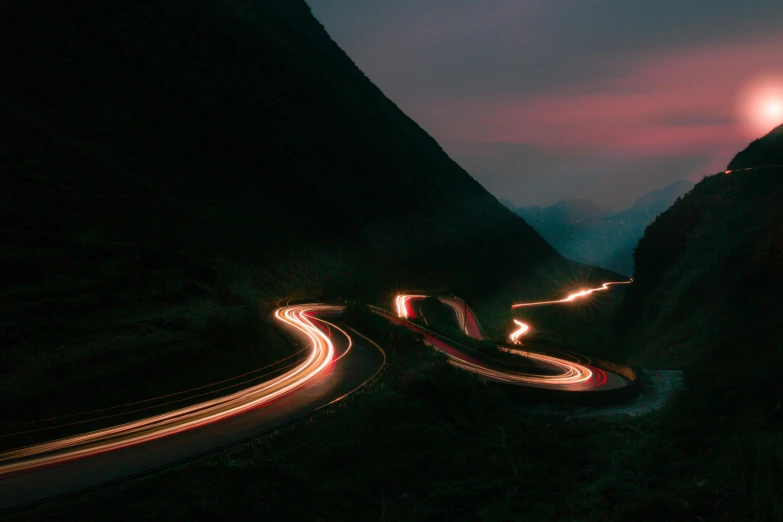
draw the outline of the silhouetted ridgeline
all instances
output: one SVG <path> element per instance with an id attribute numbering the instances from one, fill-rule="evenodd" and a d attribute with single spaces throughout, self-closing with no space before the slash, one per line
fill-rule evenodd
<path id="1" fill-rule="evenodd" d="M 117 242 L 153 255 L 152 268 L 183 269 L 174 253 L 208 254 L 257 264 L 252 273 L 275 271 L 269 282 L 283 284 L 307 276 L 308 288 L 340 286 L 346 281 L 390 279 L 415 272 L 424 278 L 457 279 L 469 266 L 476 270 L 492 258 L 493 274 L 555 259 L 551 248 L 521 221 L 510 215 L 474 180 L 445 155 L 436 142 L 387 99 L 336 46 L 301 1 L 156 2 L 54 4 L 35 0 L 19 4 L 5 20 L 9 43 L 2 48 L 4 69 L 2 104 L 5 135 L 11 155 L 10 176 L 4 179 L 3 240 L 10 243 L 35 243 L 37 247 L 68 248 L 75 244 Z M 449 263 L 433 262 L 445 249 Z"/>
<path id="2" fill-rule="evenodd" d="M 615 315 L 621 359 L 637 367 L 685 370 L 688 390 L 659 425 L 648 427 L 647 434 L 660 430 L 661 463 L 653 467 L 663 473 L 677 463 L 668 480 L 667 491 L 678 491 L 676 498 L 692 495 L 687 505 L 721 520 L 772 520 L 781 518 L 781 505 L 766 501 L 781 489 L 783 405 L 783 389 L 780 376 L 783 369 L 783 320 L 781 315 L 780 290 L 783 286 L 783 168 L 735 171 L 706 177 L 648 227 L 635 253 L 636 275 Z"/>
<path id="3" fill-rule="evenodd" d="M 734 169 L 774 165 L 783 165 L 783 125 L 780 125 L 763 137 L 753 141 L 748 147 L 736 155 L 729 164 L 728 169 Z"/>
<path id="4" fill-rule="evenodd" d="M 757 355 L 763 352 L 759 347 L 746 351 L 741 348 L 750 339 L 774 343 L 783 331 L 779 315 L 779 300 L 776 291 L 783 279 L 780 269 L 783 253 L 783 167 L 763 168 L 783 164 L 783 124 L 737 154 L 728 167 L 732 173 L 709 176 L 662 214 L 648 227 L 635 252 L 635 283 L 628 291 L 621 315 L 628 330 L 650 337 L 652 344 L 640 342 L 655 358 L 663 356 L 662 348 L 668 354 L 665 358 L 676 364 L 697 365 L 707 362 L 722 364 L 721 358 L 729 354 Z M 734 170 L 761 166 L 754 170 Z"/>
<path id="5" fill-rule="evenodd" d="M 95 397 L 95 385 L 113 374 L 116 393 L 129 390 L 145 395 L 183 384 L 164 376 L 173 366 L 199 383 L 210 368 L 223 368 L 234 356 L 237 369 L 255 364 L 270 340 L 256 331 L 258 299 L 264 309 L 282 297 L 332 295 L 383 297 L 396 287 L 439 285 L 474 300 L 545 271 L 544 291 L 552 292 L 575 271 L 533 229 L 506 209 L 442 151 L 438 144 L 379 91 L 332 41 L 301 0 L 269 1 L 217 0 L 112 2 L 86 1 L 73 3 L 33 0 L 3 5 L 1 18 L 0 75 L 0 224 L 1 360 L 5 400 L 49 393 L 70 382 L 84 382 L 84 400 L 121 400 L 108 394 Z M 118 378 L 136 373 L 144 379 L 133 378 L 124 388 Z M 42 400 L 35 407 L 58 409 L 50 400 Z"/>
<path id="6" fill-rule="evenodd" d="M 678 367 L 696 371 L 721 370 L 727 372 L 714 380 L 724 384 L 739 383 L 747 390 L 760 389 L 780 395 L 779 373 L 783 368 L 783 355 L 779 289 L 783 287 L 783 204 L 783 168 L 734 172 L 706 177 L 648 227 L 635 252 L 635 280 L 618 312 L 618 327 L 623 331 L 631 362 L 658 367 Z"/>

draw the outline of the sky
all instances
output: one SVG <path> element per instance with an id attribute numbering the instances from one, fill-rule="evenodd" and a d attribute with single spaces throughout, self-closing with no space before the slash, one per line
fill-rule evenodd
<path id="1" fill-rule="evenodd" d="M 783 0 L 774 0 L 502 0 L 307 0 L 314 15 L 360 69 L 394 102 L 439 142 L 445 151 L 495 196 L 522 205 L 548 205 L 563 199 L 587 198 L 608 209 L 628 208 L 638 196 L 683 179 L 694 181 L 724 169 L 736 152 L 783 121 Z"/>

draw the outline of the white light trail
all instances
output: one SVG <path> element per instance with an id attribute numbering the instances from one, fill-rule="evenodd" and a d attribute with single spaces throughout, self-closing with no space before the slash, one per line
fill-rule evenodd
<path id="1" fill-rule="evenodd" d="M 581 290 L 577 292 L 570 294 L 566 298 L 558 300 L 529 302 L 515 304 L 510 308 L 514 309 L 522 307 L 528 307 L 571 302 L 577 299 L 591 294 L 595 292 L 608 290 L 610 286 L 614 285 L 629 284 L 634 280 L 630 279 L 629 281 L 619 282 L 610 282 L 604 283 L 601 287 L 590 289 Z"/>
<path id="2" fill-rule="evenodd" d="M 509 337 L 512 343 L 516 344 L 520 344 L 520 338 L 527 333 L 530 329 L 529 325 L 518 320 L 514 319 L 514 323 L 518 325 L 518 329 L 511 333 Z"/>
<path id="3" fill-rule="evenodd" d="M 149 441 L 221 420 L 269 403 L 292 392 L 317 378 L 330 368 L 335 360 L 335 347 L 329 338 L 316 324 L 331 324 L 313 316 L 318 313 L 341 311 L 344 307 L 315 304 L 291 306 L 277 309 L 274 313 L 275 319 L 294 330 L 298 336 L 307 341 L 311 350 L 305 359 L 290 370 L 265 382 L 228 395 L 139 420 L 35 445 L 20 448 L 0 454 L 0 475 L 29 469 L 74 459 Z"/>

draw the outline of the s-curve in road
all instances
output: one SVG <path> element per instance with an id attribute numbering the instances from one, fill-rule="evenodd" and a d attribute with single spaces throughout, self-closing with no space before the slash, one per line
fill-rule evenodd
<path id="1" fill-rule="evenodd" d="M 322 304 L 302 304 L 278 308 L 270 318 L 299 344 L 300 350 L 273 370 L 264 369 L 237 377 L 239 382 L 219 388 L 208 394 L 212 398 L 184 405 L 176 400 L 155 407 L 156 413 L 138 418 L 138 408 L 129 413 L 137 417 L 104 428 L 15 449 L 0 454 L 0 510 L 16 507 L 142 474 L 216 450 L 282 426 L 343 398 L 370 380 L 385 364 L 385 355 L 380 348 L 360 336 L 354 336 L 328 320 L 341 314 L 344 307 Z M 124 418 L 122 411 L 116 418 Z"/>
<path id="2" fill-rule="evenodd" d="M 535 350 L 497 344 L 496 348 L 509 356 L 500 358 L 489 355 L 483 351 L 448 338 L 413 321 L 421 314 L 415 308 L 417 302 L 429 296 L 422 294 L 400 294 L 395 299 L 396 317 L 380 309 L 374 311 L 421 335 L 424 343 L 446 354 L 453 365 L 476 374 L 489 381 L 528 387 L 571 392 L 600 391 L 622 388 L 630 384 L 627 379 L 617 374 L 591 365 L 590 361 L 561 350 L 548 349 L 548 353 L 540 353 Z M 455 311 L 455 316 L 462 332 L 468 337 L 485 342 L 484 336 L 480 334 L 480 328 L 471 328 L 466 318 L 473 316 L 476 326 L 478 322 L 470 309 L 458 300 L 449 302 L 441 300 Z M 537 302 L 538 305 L 568 302 L 595 291 L 603 290 L 616 283 L 607 283 L 601 288 L 582 291 L 562 300 Z M 517 328 L 509 337 L 514 344 L 520 343 L 520 338 L 530 330 L 530 326 L 515 319 Z"/>

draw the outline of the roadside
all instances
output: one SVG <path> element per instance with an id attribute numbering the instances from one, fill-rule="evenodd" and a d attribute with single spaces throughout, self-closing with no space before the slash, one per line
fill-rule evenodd
<path id="1" fill-rule="evenodd" d="M 642 377 L 642 387 L 639 394 L 626 401 L 619 404 L 601 407 L 585 406 L 576 408 L 547 405 L 541 405 L 533 407 L 533 413 L 541 415 L 564 416 L 565 420 L 627 416 L 634 417 L 641 416 L 662 408 L 685 389 L 685 381 L 683 372 L 668 370 L 643 370 Z"/>

